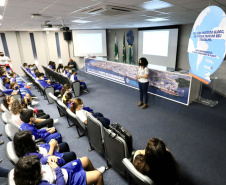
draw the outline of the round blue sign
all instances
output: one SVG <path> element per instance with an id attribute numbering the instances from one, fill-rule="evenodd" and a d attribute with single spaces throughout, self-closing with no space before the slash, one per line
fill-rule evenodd
<path id="1" fill-rule="evenodd" d="M 211 82 L 210 75 L 214 73 L 220 66 L 224 58 L 226 51 L 226 16 L 224 11 L 220 8 L 216 6 L 209 6 L 202 11 L 199 15 L 193 27 L 189 40 L 188 49 L 189 57 L 189 61 L 191 69 L 190 70 L 190 74 L 194 77 L 207 84 Z"/>

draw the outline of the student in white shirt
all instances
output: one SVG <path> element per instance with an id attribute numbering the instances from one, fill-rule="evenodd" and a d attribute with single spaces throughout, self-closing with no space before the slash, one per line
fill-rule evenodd
<path id="1" fill-rule="evenodd" d="M 142 110 L 143 109 L 147 108 L 148 98 L 148 94 L 147 94 L 149 83 L 148 76 L 149 78 L 149 69 L 147 68 L 148 62 L 146 58 L 143 57 L 139 59 L 139 67 L 137 77 L 139 85 L 140 95 L 140 100 L 138 104 L 138 106 L 144 105 L 142 106 Z M 143 100 L 143 96 L 144 98 L 144 103 Z"/>
<path id="2" fill-rule="evenodd" d="M 77 115 L 80 120 L 85 124 L 87 124 L 87 119 L 89 114 L 92 114 L 92 116 L 99 120 L 102 124 L 104 127 L 108 129 L 110 124 L 110 120 L 109 119 L 104 117 L 102 113 L 91 113 L 83 109 L 83 102 L 80 98 L 76 98 L 72 101 L 71 105 L 70 110 Z"/>

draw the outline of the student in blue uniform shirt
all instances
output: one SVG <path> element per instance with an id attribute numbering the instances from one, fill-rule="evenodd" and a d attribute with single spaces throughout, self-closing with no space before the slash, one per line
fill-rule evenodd
<path id="1" fill-rule="evenodd" d="M 51 85 L 51 80 L 49 80 L 45 81 L 44 78 L 44 73 L 39 73 L 38 80 L 38 81 L 44 88 L 47 87 L 51 86 L 54 87 L 55 90 L 57 90 L 61 91 L 62 87 L 60 84 L 57 84 Z"/>
<path id="2" fill-rule="evenodd" d="M 38 156 L 42 164 L 44 165 L 48 163 L 48 161 L 55 160 L 59 166 L 62 166 L 71 161 L 77 159 L 75 153 L 70 151 L 68 144 L 64 142 L 59 144 L 57 142 L 54 138 L 49 143 L 45 143 L 38 146 L 37 146 L 35 142 L 32 138 L 33 137 L 30 131 L 29 130 L 25 130 L 16 133 L 13 140 L 14 146 L 14 147 L 16 154 L 19 158 L 25 156 L 31 155 L 35 155 Z"/>
<path id="3" fill-rule="evenodd" d="M 68 70 L 68 66 L 65 66 L 64 69 L 63 73 L 66 77 L 67 76 Z"/>
<path id="4" fill-rule="evenodd" d="M 46 142 L 50 142 L 51 139 L 55 139 L 58 143 L 61 143 L 62 141 L 61 134 L 56 132 L 56 129 L 54 127 L 46 129 L 42 129 L 38 130 L 39 129 L 35 128 L 33 123 L 35 120 L 35 118 L 34 111 L 30 109 L 26 109 L 28 110 L 23 110 L 20 114 L 20 118 L 23 122 L 20 128 L 21 131 L 26 130 L 30 130 L 32 134 L 35 138 L 35 140 L 41 138 L 45 139 Z"/>
<path id="5" fill-rule="evenodd" d="M 53 68 L 52 63 L 52 61 L 49 61 L 48 65 L 49 69 L 52 69 Z"/>
<path id="6" fill-rule="evenodd" d="M 4 85 L 6 89 L 10 89 L 17 90 L 19 87 L 20 93 L 28 93 L 32 99 L 37 99 L 37 96 L 33 95 L 30 90 L 26 87 L 21 86 L 16 83 L 18 82 L 10 82 L 9 78 L 5 77 L 3 80 L 3 85 Z"/>
<path id="7" fill-rule="evenodd" d="M 10 94 L 13 95 L 20 94 L 22 98 L 22 99 L 26 99 L 26 98 L 30 100 L 31 104 L 31 105 L 35 105 L 39 103 L 31 98 L 33 97 L 28 93 L 29 89 L 25 88 L 19 88 L 18 84 L 16 83 L 18 82 L 11 82 L 9 88 L 9 89 L 13 89 L 12 93 Z"/>
<path id="8" fill-rule="evenodd" d="M 87 88 L 86 83 L 80 80 L 79 81 L 76 75 L 77 74 L 76 70 L 73 69 L 72 72 L 71 76 L 70 74 L 70 79 L 72 82 L 76 81 L 80 82 L 80 85 L 83 86 L 83 91 L 87 93 L 89 93 L 89 90 Z"/>
<path id="9" fill-rule="evenodd" d="M 104 185 L 102 172 L 103 174 L 105 170 L 105 166 L 98 169 L 94 168 L 89 158 L 85 157 L 72 161 L 68 163 L 60 168 L 55 161 L 49 161 L 47 165 L 41 165 L 39 158 L 36 156 L 32 155 L 20 158 L 18 162 L 15 166 L 14 175 L 14 180 L 16 185 L 55 185 L 94 185 L 92 184 L 99 185 Z"/>
<path id="10" fill-rule="evenodd" d="M 23 66 L 30 74 L 31 72 L 29 68 L 27 63 L 24 63 Z"/>
<path id="11" fill-rule="evenodd" d="M 66 75 L 70 80 L 70 78 L 72 74 L 72 68 L 69 67 L 68 69 L 68 73 L 67 71 Z"/>

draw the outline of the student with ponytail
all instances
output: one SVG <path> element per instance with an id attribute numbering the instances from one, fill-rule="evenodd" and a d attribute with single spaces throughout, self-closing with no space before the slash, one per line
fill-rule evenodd
<path id="1" fill-rule="evenodd" d="M 70 110 L 78 116 L 81 121 L 85 124 L 87 124 L 87 117 L 90 113 L 91 114 L 96 118 L 102 123 L 104 127 L 109 128 L 110 122 L 110 120 L 109 119 L 104 117 L 102 113 L 91 113 L 83 109 L 83 102 L 80 98 L 76 98 L 72 101 Z"/>
<path id="2" fill-rule="evenodd" d="M 68 93 L 64 95 L 63 98 L 63 102 L 69 109 L 71 106 L 71 102 L 73 97 L 71 93 Z"/>
<path id="3" fill-rule="evenodd" d="M 64 85 L 61 90 L 61 97 L 64 98 L 65 95 L 71 91 L 72 91 L 71 86 L 70 84 L 64 84 Z M 63 100 L 64 99 L 62 99 L 62 100 Z"/>

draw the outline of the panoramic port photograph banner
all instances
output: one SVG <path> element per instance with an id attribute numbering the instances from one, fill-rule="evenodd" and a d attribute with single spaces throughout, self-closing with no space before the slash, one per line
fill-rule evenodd
<path id="1" fill-rule="evenodd" d="M 149 69 L 149 85 L 148 92 L 152 94 L 156 95 L 184 104 L 188 105 L 188 100 L 191 78 L 193 77 L 186 75 L 170 72 L 161 71 Z M 85 70 L 87 73 L 95 75 L 115 82 L 131 87 L 138 89 L 138 82 L 136 77 L 138 70 L 138 66 L 132 65 L 113 62 L 97 60 L 95 59 L 85 58 Z"/>

